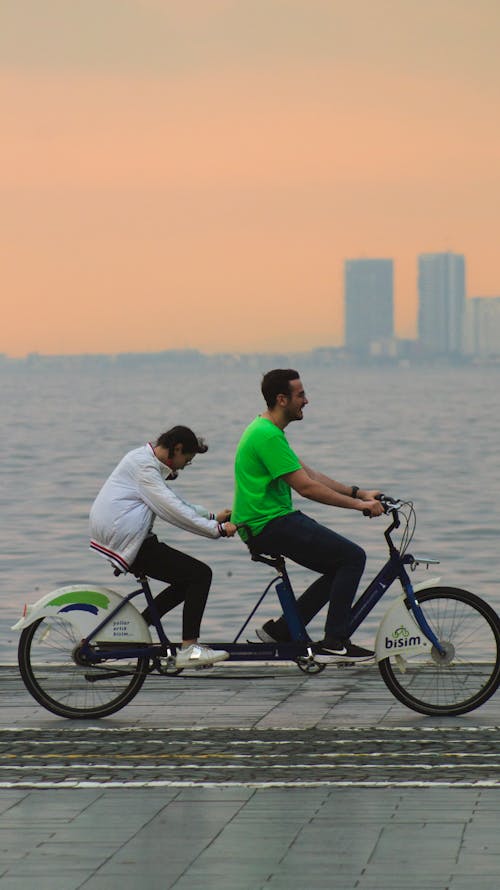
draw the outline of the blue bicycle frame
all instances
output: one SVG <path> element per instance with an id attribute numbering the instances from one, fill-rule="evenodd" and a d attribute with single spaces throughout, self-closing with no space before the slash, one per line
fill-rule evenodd
<path id="1" fill-rule="evenodd" d="M 311 641 L 297 607 L 295 595 L 282 556 L 270 557 L 250 551 L 252 560 L 262 562 L 276 569 L 278 573 L 269 583 L 237 634 L 232 643 L 223 642 L 210 644 L 229 651 L 230 658 L 243 661 L 267 658 L 289 659 L 306 654 L 312 656 Z M 122 602 L 103 620 L 83 642 L 80 651 L 86 663 L 99 663 L 110 658 L 121 659 L 144 657 L 169 657 L 174 655 L 176 647 L 165 634 L 148 581 L 145 577 L 139 577 L 140 587 L 123 598 Z M 392 510 L 393 521 L 384 533 L 389 549 L 389 559 L 354 604 L 352 608 L 349 629 L 350 636 L 355 632 L 395 580 L 399 580 L 410 604 L 411 610 L 420 628 L 425 636 L 442 656 L 444 650 L 428 623 L 418 602 L 405 566 L 416 562 L 411 554 L 401 554 L 392 542 L 391 532 L 400 525 L 397 510 Z M 98 650 L 90 645 L 108 621 L 114 617 L 127 603 L 140 594 L 145 595 L 159 639 L 159 643 L 135 645 L 100 643 Z M 285 643 L 237 642 L 274 584 L 293 641 Z"/>

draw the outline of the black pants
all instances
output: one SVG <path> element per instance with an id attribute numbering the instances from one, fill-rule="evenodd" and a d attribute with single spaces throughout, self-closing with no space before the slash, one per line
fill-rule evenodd
<path id="1" fill-rule="evenodd" d="M 159 541 L 155 535 L 150 535 L 144 541 L 131 568 L 133 574 L 144 574 L 153 579 L 169 582 L 169 586 L 159 593 L 155 598 L 155 603 L 160 616 L 162 616 L 183 602 L 182 640 L 198 639 L 200 632 L 200 627 L 212 579 L 212 571 L 209 566 Z M 148 607 L 142 614 L 148 624 L 152 624 L 152 618 Z"/>
<path id="2" fill-rule="evenodd" d="M 349 624 L 351 607 L 365 566 L 366 556 L 362 548 L 299 511 L 271 520 L 254 539 L 255 546 L 261 553 L 279 553 L 305 567 L 321 574 L 297 600 L 298 609 L 306 625 L 324 605 L 328 603 L 325 627 L 325 638 L 347 640 L 349 636 Z M 286 639 L 288 630 L 285 618 L 281 616 L 277 622 L 277 632 Z"/>

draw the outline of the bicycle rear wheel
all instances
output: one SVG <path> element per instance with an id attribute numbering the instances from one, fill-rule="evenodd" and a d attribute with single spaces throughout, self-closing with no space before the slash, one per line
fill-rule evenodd
<path id="1" fill-rule="evenodd" d="M 72 624 L 59 616 L 45 616 L 25 629 L 21 635 L 18 651 L 20 673 L 27 689 L 39 704 L 58 716 L 76 719 L 100 718 L 114 713 L 131 701 L 141 688 L 147 675 L 149 659 L 145 657 L 127 661 L 118 659 L 108 660 L 100 665 L 81 665 L 76 662 L 74 654 L 77 650 L 80 640 Z"/>
<path id="2" fill-rule="evenodd" d="M 396 698 L 406 706 L 423 714 L 456 716 L 470 711 L 485 703 L 495 692 L 500 682 L 500 621 L 495 611 L 475 594 L 457 588 L 435 587 L 421 592 L 418 597 L 427 621 L 446 652 L 442 657 L 434 647 L 430 652 L 412 655 L 405 651 L 401 660 L 393 656 L 379 661 L 379 670 L 387 686 Z"/>

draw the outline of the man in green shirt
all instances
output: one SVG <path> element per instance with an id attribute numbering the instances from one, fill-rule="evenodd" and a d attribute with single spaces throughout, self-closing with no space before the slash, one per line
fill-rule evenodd
<path id="1" fill-rule="evenodd" d="M 261 388 L 268 409 L 247 427 L 240 440 L 235 457 L 235 494 L 231 518 L 232 522 L 247 525 L 253 538 L 252 547 L 262 553 L 278 553 L 320 574 L 296 602 L 305 625 L 328 603 L 324 639 L 314 645 L 315 659 L 320 663 L 370 659 L 374 652 L 352 644 L 348 636 L 350 611 L 365 564 L 366 556 L 362 548 L 295 509 L 292 502 L 292 490 L 306 498 L 328 505 L 362 511 L 369 510 L 372 516 L 382 515 L 384 509 L 376 497 L 379 492 L 363 490 L 356 486 L 347 486 L 305 465 L 291 448 L 283 431 L 289 422 L 303 420 L 303 409 L 308 402 L 298 372 L 292 369 L 275 369 L 264 375 Z M 291 639 L 283 614 L 277 621 L 269 620 L 256 632 L 261 640 L 283 642 Z M 245 540 L 249 539 L 246 530 L 240 529 L 240 535 Z"/>

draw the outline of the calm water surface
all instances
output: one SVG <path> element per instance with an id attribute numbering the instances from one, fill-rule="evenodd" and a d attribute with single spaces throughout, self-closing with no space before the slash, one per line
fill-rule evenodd
<path id="1" fill-rule="evenodd" d="M 8 629 L 26 603 L 61 585 L 83 581 L 105 584 L 123 593 L 130 588 L 130 580 L 114 578 L 106 562 L 88 550 L 88 510 L 102 482 L 127 450 L 147 441 L 175 423 L 185 423 L 207 438 L 210 448 L 175 483 L 182 498 L 217 510 L 232 503 L 232 458 L 242 429 L 263 407 L 259 391 L 260 371 L 225 368 L 177 371 L 152 364 L 148 367 L 42 368 L 8 365 L 0 369 L 0 386 L 2 411 L 1 476 L 2 551 L 0 561 L 0 659 L 14 661 L 18 635 Z M 441 565 L 433 569 L 446 583 L 474 590 L 500 608 L 500 588 L 497 580 L 500 507 L 498 498 L 500 422 L 498 403 L 499 368 L 377 369 L 336 367 L 301 371 L 309 401 L 304 421 L 288 426 L 289 441 L 307 463 L 344 482 L 372 486 L 414 501 L 419 519 L 411 552 L 441 559 Z M 272 572 L 264 566 L 252 564 L 240 540 L 207 541 L 157 521 L 158 536 L 212 564 L 214 580 L 202 630 L 205 639 L 231 639 Z M 297 506 L 364 546 L 368 554 L 365 584 L 385 559 L 384 519 L 366 520 L 360 515 L 296 499 Z M 370 642 L 384 606 L 382 602 L 357 635 L 358 642 Z M 297 566 L 290 569 L 297 593 L 304 588 L 308 574 Z M 262 608 L 259 623 L 278 612 L 272 596 Z M 180 614 L 173 613 L 171 629 L 174 638 L 180 633 Z M 313 631 L 321 635 L 322 621 L 315 621 Z M 426 570 L 419 570 L 414 580 L 424 579 Z"/>

